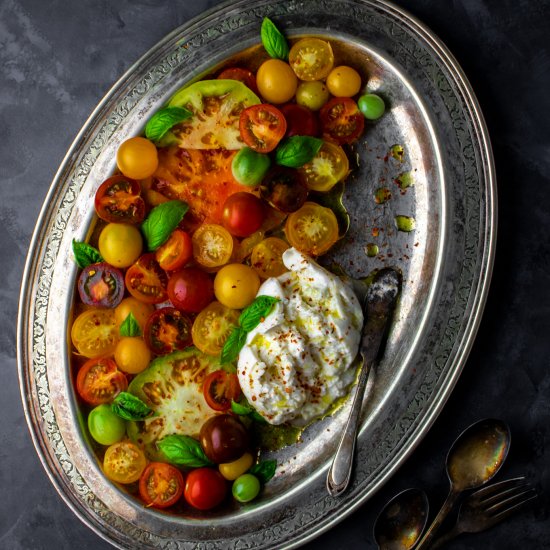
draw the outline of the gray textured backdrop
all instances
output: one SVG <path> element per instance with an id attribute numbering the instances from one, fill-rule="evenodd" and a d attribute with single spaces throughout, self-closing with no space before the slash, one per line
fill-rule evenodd
<path id="1" fill-rule="evenodd" d="M 488 123 L 496 159 L 499 193 L 499 241 L 493 282 L 482 326 L 463 374 L 444 411 L 416 452 L 379 494 L 349 518 L 307 548 L 374 548 L 371 532 L 376 513 L 395 492 L 410 486 L 426 487 L 435 509 L 448 490 L 443 467 L 447 449 L 460 430 L 479 418 L 490 416 L 505 419 L 511 426 L 514 444 L 500 478 L 525 473 L 543 494 L 534 506 L 487 533 L 457 539 L 449 549 L 550 549 L 549 498 L 550 430 L 550 239 L 549 175 L 550 171 L 550 1 L 544 0 L 400 0 L 396 2 L 423 20 L 446 42 L 465 70 L 476 91 Z M 15 356 L 17 302 L 22 271 L 34 224 L 50 183 L 68 147 L 98 101 L 123 72 L 164 35 L 218 1 L 91 0 L 74 1 L 4 0 L 0 1 L 0 167 L 2 195 L 0 206 L 0 256 L 2 267 L 0 349 L 2 360 L 0 390 L 0 549 L 106 549 L 110 547 L 76 519 L 55 492 L 39 462 L 28 433 L 20 401 Z"/>

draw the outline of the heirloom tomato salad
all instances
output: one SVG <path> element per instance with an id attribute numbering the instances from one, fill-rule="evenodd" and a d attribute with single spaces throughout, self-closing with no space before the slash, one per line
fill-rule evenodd
<path id="1" fill-rule="evenodd" d="M 367 122 L 383 116 L 384 103 L 379 96 L 367 93 L 358 69 L 338 63 L 329 40 L 309 36 L 290 43 L 267 17 L 260 28 L 265 53 L 256 66 L 230 66 L 208 79 L 182 87 L 147 123 L 144 133 L 121 143 L 116 156 L 117 171 L 97 187 L 94 205 L 98 220 L 89 242 L 72 241 L 79 273 L 71 334 L 75 388 L 91 440 L 106 476 L 140 498 L 145 506 L 185 513 L 186 509 L 210 510 L 233 498 L 242 504 L 253 500 L 276 472 L 276 461 L 262 459 L 258 433 L 272 425 L 301 428 L 327 412 L 335 400 L 347 395 L 355 374 L 349 370 L 359 342 L 363 314 L 353 293 L 336 277 L 315 262 L 341 238 L 336 213 L 319 199 L 349 175 L 347 148 L 361 137 Z"/>

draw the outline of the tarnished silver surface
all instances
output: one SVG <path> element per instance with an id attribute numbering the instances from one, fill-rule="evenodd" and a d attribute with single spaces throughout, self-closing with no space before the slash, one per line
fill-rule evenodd
<path id="1" fill-rule="evenodd" d="M 475 335 L 487 293 L 495 246 L 496 204 L 493 161 L 484 122 L 472 92 L 456 62 L 432 33 L 404 12 L 381 0 L 242 0 L 211 11 L 170 34 L 135 64 L 101 102 L 71 147 L 53 183 L 36 227 L 23 281 L 20 306 L 18 355 L 22 396 L 31 433 L 47 473 L 69 507 L 96 532 L 120 548 L 291 548 L 311 539 L 364 503 L 395 471 L 430 427 L 458 378 Z M 113 171 L 116 147 L 125 139 L 140 132 L 149 116 L 180 86 L 219 67 L 231 56 L 242 54 L 258 62 L 259 25 L 267 14 L 291 37 L 313 33 L 332 39 L 337 60 L 346 60 L 368 77 L 368 88 L 383 95 L 392 110 L 369 128 L 354 149 L 360 164 L 347 183 L 345 201 L 352 218 L 351 232 L 326 261 L 338 264 L 349 276 L 360 277 L 381 266 L 394 265 L 403 271 L 403 292 L 384 358 L 371 379 L 357 451 L 357 467 L 347 494 L 336 499 L 327 495 L 324 480 L 347 412 L 346 408 L 307 429 L 300 443 L 275 454 L 280 464 L 277 475 L 256 502 L 211 514 L 206 522 L 198 512 L 186 518 L 149 510 L 106 480 L 83 437 L 70 378 L 67 331 L 77 269 L 71 258 L 71 239 L 85 239 L 93 223 L 93 197 L 98 185 Z M 412 233 L 396 232 L 394 215 L 414 216 L 416 227 Z M 394 197 L 382 206 L 373 202 L 373 192 L 379 187 L 389 187 Z M 393 180 L 406 171 L 413 173 L 414 185 L 402 193 Z M 368 259 L 363 248 L 370 243 L 379 244 L 380 255 Z M 404 147 L 403 161 L 387 154 L 395 143 Z"/>

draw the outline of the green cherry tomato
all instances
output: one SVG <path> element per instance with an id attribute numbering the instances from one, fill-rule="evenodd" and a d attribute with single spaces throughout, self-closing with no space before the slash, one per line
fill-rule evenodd
<path id="1" fill-rule="evenodd" d="M 296 91 L 296 102 L 301 105 L 313 111 L 317 111 L 329 100 L 329 91 L 325 83 L 318 81 L 311 81 L 309 82 L 301 82 Z"/>
<path id="2" fill-rule="evenodd" d="M 257 496 L 260 490 L 260 483 L 257 477 L 251 474 L 244 474 L 237 478 L 233 483 L 232 490 L 233 497 L 238 501 L 244 503 L 251 501 Z"/>
<path id="3" fill-rule="evenodd" d="M 93 409 L 89 414 L 88 419 L 88 426 L 90 433 L 94 440 L 103 445 L 110 445 L 119 441 L 125 436 L 126 430 L 126 425 L 125 421 L 113 412 L 109 404 L 101 404 Z"/>
<path id="4" fill-rule="evenodd" d="M 236 181 L 242 185 L 251 186 L 255 186 L 259 184 L 267 172 L 271 164 L 269 156 L 255 151 L 249 147 L 244 147 L 236 154 L 232 161 L 232 173 Z"/>
<path id="5" fill-rule="evenodd" d="M 379 96 L 375 94 L 363 94 L 358 100 L 358 106 L 364 117 L 369 120 L 375 120 L 379 118 L 384 114 L 385 110 L 385 105 L 383 99 Z"/>

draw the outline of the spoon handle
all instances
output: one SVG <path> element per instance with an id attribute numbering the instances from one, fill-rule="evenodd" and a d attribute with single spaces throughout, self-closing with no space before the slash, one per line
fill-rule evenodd
<path id="1" fill-rule="evenodd" d="M 449 493 L 439 512 L 423 536 L 415 547 L 415 550 L 421 550 L 429 548 L 433 542 L 436 534 L 444 520 L 452 509 L 458 498 L 461 492 L 451 488 Z"/>

